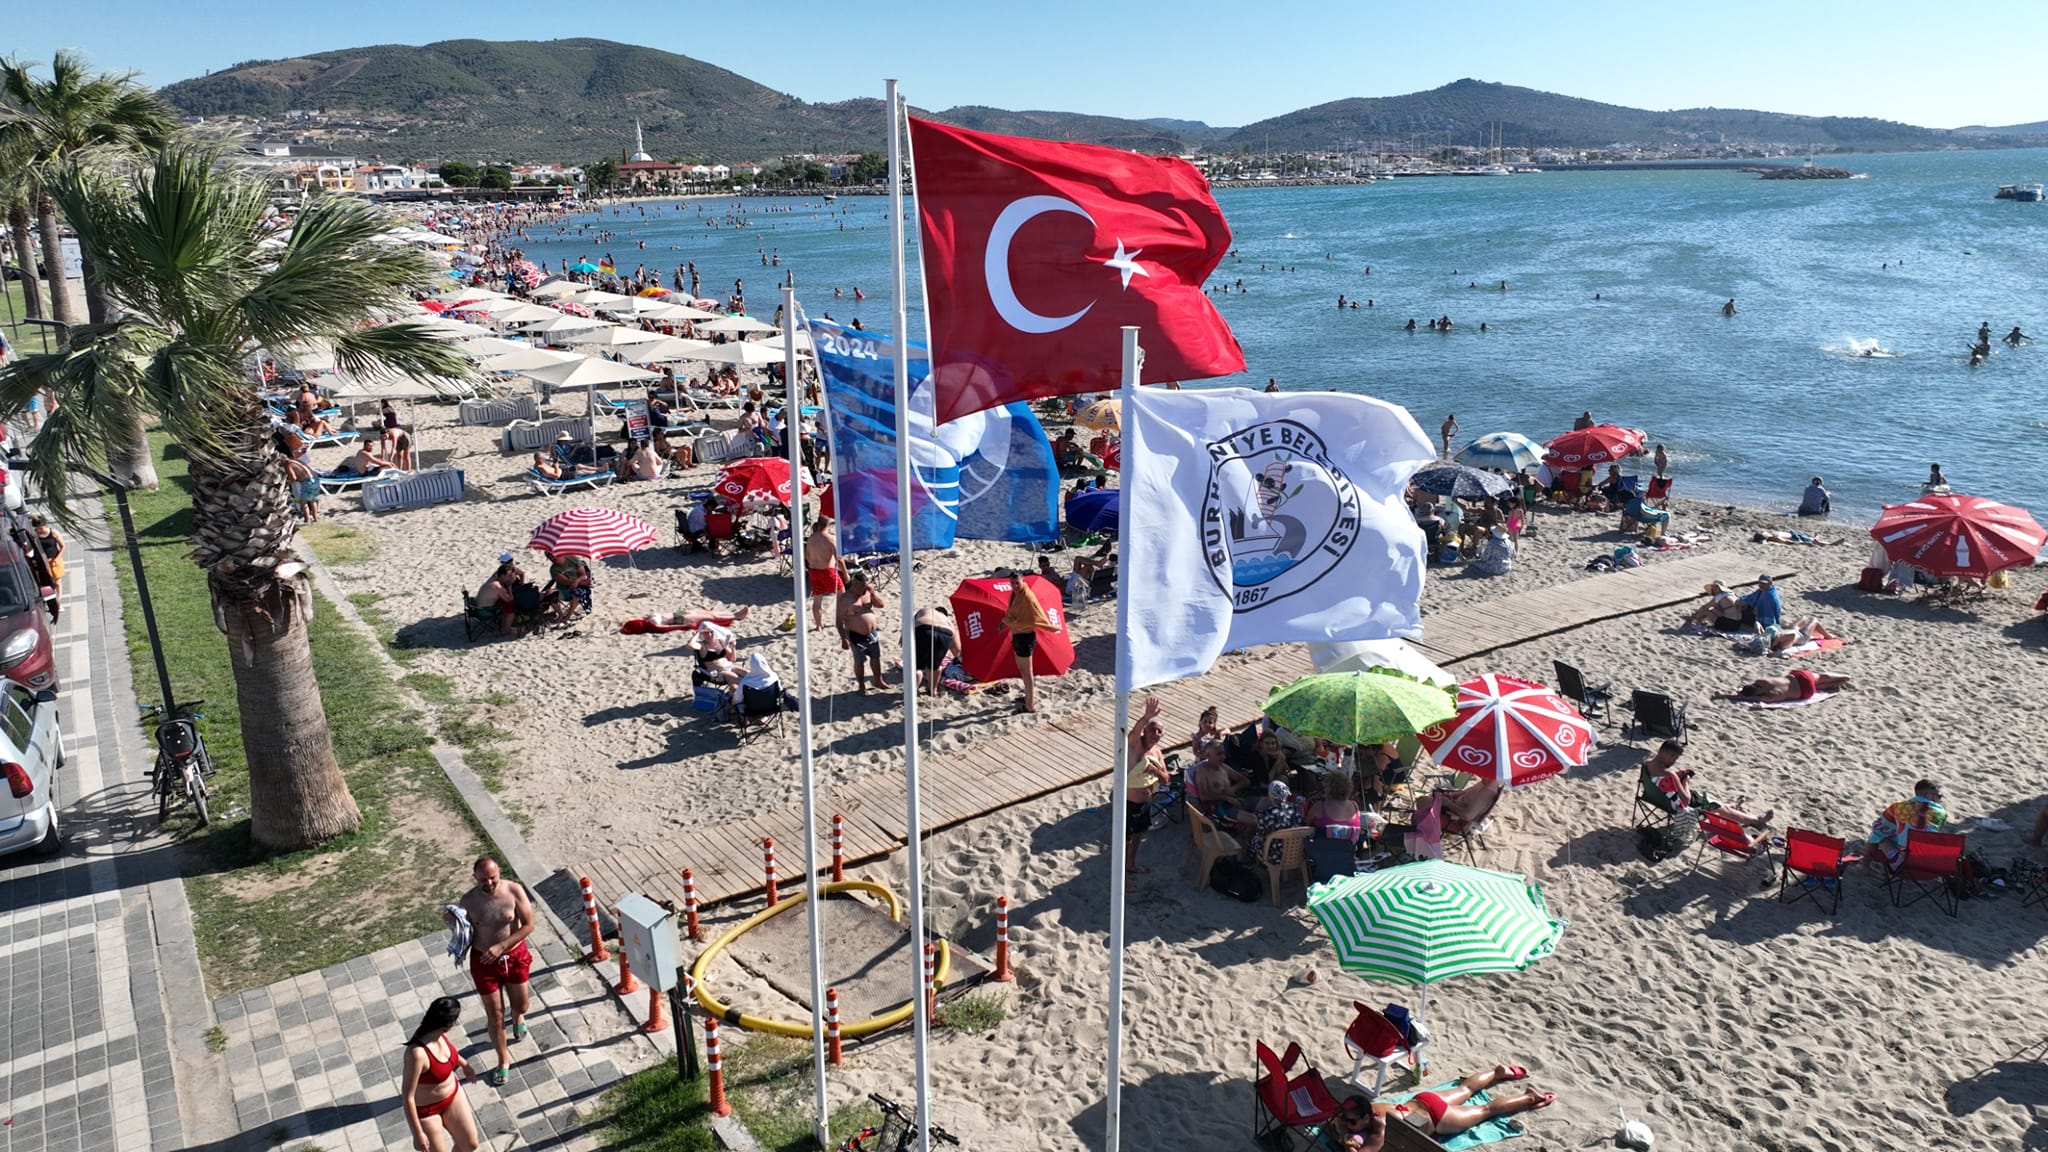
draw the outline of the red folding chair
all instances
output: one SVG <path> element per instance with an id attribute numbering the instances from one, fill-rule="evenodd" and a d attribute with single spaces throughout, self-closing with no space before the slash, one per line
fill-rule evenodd
<path id="1" fill-rule="evenodd" d="M 1770 846 L 1766 840 L 1752 840 L 1748 829 L 1731 818 L 1713 810 L 1700 812 L 1698 825 L 1699 847 L 1693 867 L 1696 871 L 1704 859 L 1705 852 L 1711 847 L 1725 855 L 1749 863 L 1767 852 Z M 1763 884 L 1768 884 L 1767 874 Z"/>
<path id="2" fill-rule="evenodd" d="M 1256 1042 L 1256 1053 L 1262 1070 L 1255 1084 L 1255 1140 L 1268 1147 L 1291 1147 L 1296 1132 L 1303 1127 L 1323 1124 L 1336 1113 L 1340 1104 L 1329 1091 L 1320 1072 L 1307 1062 L 1298 1043 L 1290 1043 L 1283 1058 L 1278 1057 L 1262 1042 Z M 1289 1073 L 1298 1061 L 1304 1064 L 1303 1070 L 1290 1078 Z"/>
<path id="3" fill-rule="evenodd" d="M 1429 1042 L 1426 1038 L 1419 1038 L 1411 1044 L 1403 1032 L 1380 1012 L 1354 1000 L 1353 1005 L 1357 1013 L 1344 1035 L 1344 1046 L 1355 1058 L 1354 1067 L 1346 1081 L 1364 1090 L 1361 1076 L 1363 1067 L 1369 1061 L 1375 1063 L 1378 1069 L 1374 1085 L 1370 1089 L 1369 1098 L 1376 1098 L 1383 1088 L 1387 1074 L 1394 1065 L 1406 1061 L 1420 1079 L 1419 1050 Z"/>
<path id="4" fill-rule="evenodd" d="M 1903 854 L 1898 864 L 1890 870 L 1888 879 L 1894 905 L 1902 907 L 1930 898 L 1952 917 L 1958 916 L 1959 898 L 1951 882 L 1958 878 L 1966 843 L 1966 836 L 1909 829 Z M 1905 892 L 1910 885 L 1914 893 L 1909 898 Z"/>
<path id="5" fill-rule="evenodd" d="M 1847 841 L 1805 829 L 1789 828 L 1786 834 L 1786 856 L 1782 866 L 1779 902 L 1794 902 L 1808 898 L 1827 908 L 1831 916 L 1838 912 L 1847 865 L 1858 860 L 1860 856 L 1847 854 Z M 1822 898 L 1824 894 L 1832 898 L 1824 904 Z M 1796 885 L 1792 880 L 1796 873 L 1800 878 Z"/>

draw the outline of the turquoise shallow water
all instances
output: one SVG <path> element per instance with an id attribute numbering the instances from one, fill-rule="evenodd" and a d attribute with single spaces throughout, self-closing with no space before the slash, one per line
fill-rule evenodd
<path id="1" fill-rule="evenodd" d="M 1851 157 L 1858 181 L 1766 182 L 1736 171 L 1576 173 L 1383 181 L 1366 187 L 1218 190 L 1238 246 L 1216 279 L 1243 280 L 1247 293 L 1215 297 L 1244 347 L 1250 371 L 1234 382 L 1359 391 L 1406 405 L 1430 434 L 1453 411 L 1468 437 L 1505 427 L 1548 439 L 1588 407 L 1602 420 L 1642 427 L 1669 448 L 1679 493 L 1789 510 L 1809 475 L 1824 473 L 1841 512 L 1860 519 L 1915 493 L 1930 461 L 1939 460 L 1956 488 L 2026 504 L 2048 517 L 2048 414 L 2042 410 L 2048 343 L 2012 349 L 1997 341 L 1989 364 L 1970 370 L 1965 349 L 1980 322 L 2048 337 L 2042 275 L 2048 267 L 2048 205 L 1992 200 L 1997 184 L 2048 179 L 2048 150 Z M 614 239 L 536 234 L 528 251 L 552 264 L 611 251 L 625 268 L 697 262 L 708 294 L 745 277 L 750 310 L 767 318 L 784 272 L 794 274 L 807 310 L 886 329 L 889 317 L 886 201 L 868 198 L 739 201 L 748 226 L 708 228 L 703 222 L 732 212 L 731 200 L 605 211 Z M 1401 331 L 1405 321 L 1449 314 L 1457 324 L 1451 334 Z M 1338 293 L 1375 300 L 1371 310 L 1337 312 Z M 1895 356 L 1873 359 L 1852 354 L 1870 341 Z M 1719 305 L 1733 296 L 1740 314 L 1724 320 Z M 761 267 L 761 251 L 780 253 L 781 267 Z"/>

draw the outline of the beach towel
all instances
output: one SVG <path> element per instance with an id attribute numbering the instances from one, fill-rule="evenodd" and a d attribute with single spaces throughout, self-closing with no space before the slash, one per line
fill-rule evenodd
<path id="1" fill-rule="evenodd" d="M 1821 651 L 1830 651 L 1844 647 L 1849 642 L 1843 638 L 1823 635 L 1792 647 L 1778 651 L 1775 655 L 1784 658 L 1794 658 Z"/>
<path id="2" fill-rule="evenodd" d="M 451 933 L 447 953 L 451 960 L 458 968 L 465 965 L 471 948 L 472 930 L 465 911 L 460 905 L 451 903 L 443 905 L 442 912 L 444 922 Z"/>
<path id="3" fill-rule="evenodd" d="M 1514 1138 L 1526 1134 L 1509 1125 L 1507 1119 L 1493 1119 L 1457 1135 L 1432 1137 L 1445 1149 L 1451 1152 Z M 1406 1103 L 1422 1089 L 1382 1097 L 1382 1101 L 1388 1103 Z M 1473 1093 L 1468 1102 L 1475 1105 L 1487 1103 L 1490 1099 L 1489 1092 L 1482 1090 Z M 1459 1081 L 1451 1080 L 1433 1086 L 1427 1090 L 1441 1092 L 1454 1088 Z M 1389 1124 L 1402 1122 L 1390 1117 Z"/>
<path id="4" fill-rule="evenodd" d="M 657 623 L 647 617 L 624 621 L 620 627 L 620 633 L 630 635 L 684 631 L 693 631 L 695 626 L 684 623 Z"/>
<path id="5" fill-rule="evenodd" d="M 1830 698 L 1837 694 L 1830 692 L 1818 692 L 1812 697 L 1787 701 L 1735 701 L 1754 709 L 1786 709 L 1806 706 Z"/>

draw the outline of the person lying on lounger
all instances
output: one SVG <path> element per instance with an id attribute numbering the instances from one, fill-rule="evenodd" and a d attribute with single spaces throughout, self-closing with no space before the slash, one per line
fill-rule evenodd
<path id="1" fill-rule="evenodd" d="M 597 474 L 601 469 L 589 465 L 564 463 L 557 458 L 546 454 L 536 453 L 530 468 L 536 473 L 550 480 L 573 479 Z"/>
<path id="2" fill-rule="evenodd" d="M 1497 1065 L 1492 1070 L 1468 1075 L 1446 1090 L 1418 1092 L 1406 1103 L 1375 1103 L 1362 1096 L 1347 1098 L 1320 1133 L 1318 1147 L 1333 1152 L 1377 1152 L 1385 1146 L 1388 1123 L 1404 1123 L 1433 1137 L 1451 1137 L 1491 1120 L 1546 1107 L 1555 1102 L 1555 1094 L 1526 1090 L 1511 1096 L 1496 1097 L 1483 1104 L 1468 1103 L 1475 1093 L 1493 1088 L 1499 1083 L 1527 1079 L 1528 1071 L 1519 1065 Z"/>
<path id="3" fill-rule="evenodd" d="M 1810 699 L 1819 694 L 1848 690 L 1853 686 L 1849 677 L 1824 673 L 1816 673 L 1808 669 L 1793 669 L 1784 676 L 1763 678 L 1750 682 L 1734 693 L 1716 693 L 1713 698 L 1755 703 L 1780 703 Z"/>

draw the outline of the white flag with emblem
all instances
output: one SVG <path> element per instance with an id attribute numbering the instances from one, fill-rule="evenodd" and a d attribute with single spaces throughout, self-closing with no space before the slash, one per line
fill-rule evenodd
<path id="1" fill-rule="evenodd" d="M 1124 407 L 1128 524 L 1122 594 L 1129 597 L 1129 689 L 1202 673 L 1226 650 L 1274 642 L 1359 640 L 1420 635 L 1419 602 L 1423 582 L 1424 538 L 1401 499 L 1411 476 L 1436 458 L 1432 444 L 1405 409 L 1376 399 L 1339 393 L 1265 393 L 1242 389 L 1176 391 L 1142 388 Z"/>

